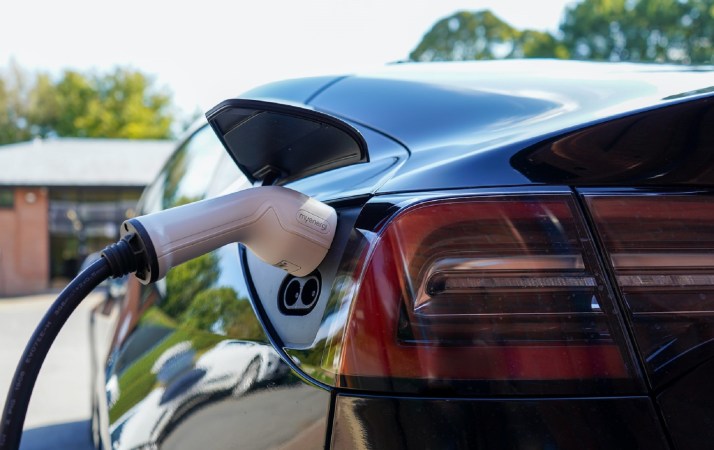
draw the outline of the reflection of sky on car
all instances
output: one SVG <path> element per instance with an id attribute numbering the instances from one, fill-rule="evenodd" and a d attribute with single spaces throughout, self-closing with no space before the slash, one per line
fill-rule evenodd
<path id="1" fill-rule="evenodd" d="M 193 360 L 195 356 L 195 352 L 192 347 L 191 342 L 184 341 L 174 345 L 162 353 L 162 355 L 156 360 L 151 369 L 151 373 L 155 374 L 159 383 L 166 384 L 180 373 L 186 370 L 187 367 L 193 365 Z"/>
<path id="2" fill-rule="evenodd" d="M 217 250 L 218 256 L 219 275 L 215 286 L 226 286 L 235 290 L 238 298 L 250 298 L 248 289 L 239 260 L 238 244 L 229 244 Z"/>
<path id="3" fill-rule="evenodd" d="M 221 144 L 211 132 L 203 132 L 195 134 L 190 146 L 197 148 L 204 149 L 200 154 L 190 158 L 191 170 L 187 170 L 178 185 L 175 197 L 176 199 L 183 197 L 191 198 L 195 197 L 197 193 L 205 192 L 213 179 L 212 175 L 215 171 L 218 162 L 221 158 L 224 151 Z M 218 147 L 220 150 L 207 150 L 208 147 Z"/>
<path id="4" fill-rule="evenodd" d="M 318 342 L 329 337 L 342 328 L 347 322 L 349 314 L 349 308 L 341 308 L 336 312 L 324 318 L 322 324 L 319 329 L 314 342 Z"/>

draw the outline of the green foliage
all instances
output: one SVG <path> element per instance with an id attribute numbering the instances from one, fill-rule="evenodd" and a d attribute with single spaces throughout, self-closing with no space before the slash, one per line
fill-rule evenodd
<path id="1" fill-rule="evenodd" d="M 12 63 L 6 71 L 0 72 L 0 107 L 0 144 L 20 141 L 29 139 L 31 136 L 27 119 L 27 107 L 26 103 L 27 91 L 27 74 L 22 71 L 16 64 Z"/>
<path id="2" fill-rule="evenodd" d="M 409 56 L 412 61 L 431 61 L 493 59 L 521 57 L 540 57 L 616 61 L 640 61 L 709 64 L 714 63 L 714 0 L 584 0 L 566 8 L 559 35 L 530 30 L 517 30 L 488 11 L 460 12 L 438 21 Z"/>
<path id="3" fill-rule="evenodd" d="M 412 61 L 447 61 L 534 57 L 555 57 L 567 54 L 554 37 L 547 33 L 531 30 L 519 31 L 497 17 L 488 10 L 474 12 L 461 11 L 437 22 L 410 55 Z"/>
<path id="4" fill-rule="evenodd" d="M 146 396 L 157 386 L 157 378 L 151 369 L 164 352 L 180 342 L 189 342 L 198 355 L 212 348 L 219 342 L 228 338 L 264 341 L 265 336 L 248 300 L 244 298 L 238 298 L 234 289 L 227 287 L 209 288 L 216 280 L 216 270 L 217 260 L 215 254 L 208 254 L 185 263 L 172 269 L 167 276 L 167 293 L 165 301 L 158 307 L 153 306 L 144 313 L 140 323 L 144 326 L 159 326 L 174 330 L 170 334 L 128 367 L 119 377 L 119 397 L 109 412 L 110 422 L 114 422 Z M 225 336 L 217 335 L 212 331 L 222 331 Z M 214 330 L 218 326 L 222 330 Z"/>
<path id="5" fill-rule="evenodd" d="M 78 128 L 76 120 L 86 114 L 87 107 L 92 100 L 97 97 L 96 90 L 91 84 L 90 80 L 78 72 L 69 70 L 64 72 L 62 77 L 56 85 L 56 95 L 64 113 L 56 118 L 55 129 L 59 136 L 84 136 L 88 135 L 88 131 Z"/>
<path id="6" fill-rule="evenodd" d="M 142 139 L 165 139 L 171 137 L 171 127 L 174 117 L 170 94 L 156 88 L 151 78 L 139 71 L 123 68 L 117 68 L 106 74 L 85 74 L 67 69 L 55 81 L 48 73 L 39 73 L 31 77 L 15 64 L 11 64 L 8 70 L 0 71 L 0 144 L 26 140 L 35 136 L 88 137 Z"/>
<path id="7" fill-rule="evenodd" d="M 582 59 L 618 61 L 646 61 L 688 63 L 714 63 L 714 0 L 681 1 L 677 0 L 586 0 L 566 9 L 561 29 L 564 43 L 572 52 L 573 58 Z"/>
<path id="8" fill-rule="evenodd" d="M 139 322 L 141 326 L 157 326 L 165 328 L 177 328 L 177 321 L 173 319 L 167 315 L 156 306 L 152 306 L 145 311 L 142 316 Z"/>
<path id="9" fill-rule="evenodd" d="M 49 135 L 54 132 L 55 125 L 62 116 L 62 109 L 63 105 L 60 104 L 60 98 L 56 92 L 56 88 L 48 74 L 41 73 L 37 75 L 34 86 L 29 93 L 28 104 L 27 119 L 33 128 L 32 134 L 44 137 Z"/>
<path id="10" fill-rule="evenodd" d="M 199 292 L 194 298 L 184 315 L 186 325 L 195 328 L 211 331 L 212 326 L 218 322 L 232 321 L 237 314 L 236 307 L 238 300 L 235 290 L 229 287 L 220 287 Z"/>
<path id="11" fill-rule="evenodd" d="M 525 30 L 520 34 L 519 39 L 520 53 L 516 56 L 530 58 L 551 58 L 568 59 L 570 56 L 570 51 L 552 35 L 549 33 L 530 30 Z"/>
<path id="12" fill-rule="evenodd" d="M 176 321 L 190 328 L 208 332 L 215 332 L 235 339 L 264 340 L 265 337 L 261 326 L 252 310 L 249 300 L 245 298 L 239 298 L 235 290 L 227 286 L 214 287 L 219 275 L 218 258 L 217 253 L 213 252 L 199 257 L 171 269 L 166 278 L 166 295 L 159 306 L 165 315 L 156 317 L 163 322 Z"/>
<path id="13" fill-rule="evenodd" d="M 249 301 L 245 298 L 239 299 L 235 290 L 228 287 L 221 287 L 203 291 L 198 293 L 184 315 L 184 320 L 187 326 L 206 331 L 215 331 L 235 339 L 254 340 L 260 340 L 264 339 L 262 328 L 251 308 Z"/>
<path id="14" fill-rule="evenodd" d="M 219 275 L 218 254 L 214 252 L 196 258 L 171 269 L 166 276 L 166 295 L 158 306 L 166 316 L 155 316 L 164 323 L 177 322 L 191 328 L 208 332 L 216 332 L 237 339 L 264 340 L 265 337 L 261 326 L 254 314 L 247 298 L 238 298 L 236 291 L 229 287 L 214 287 Z"/>
<path id="15" fill-rule="evenodd" d="M 210 288 L 216 281 L 219 275 L 218 264 L 218 259 L 215 253 L 208 253 L 177 266 L 170 270 L 166 277 L 166 295 L 159 307 L 170 317 L 176 319 L 180 319 L 198 294 Z"/>
<path id="16" fill-rule="evenodd" d="M 181 342 L 187 341 L 191 343 L 191 347 L 199 354 L 204 352 L 213 347 L 225 338 L 209 333 L 179 328 L 127 368 L 119 377 L 118 381 L 119 387 L 119 396 L 116 402 L 109 411 L 110 422 L 114 422 L 141 400 L 145 398 L 157 384 L 156 375 L 151 372 L 151 368 L 162 354 L 168 349 Z"/>
<path id="17" fill-rule="evenodd" d="M 138 138 L 169 138 L 172 117 L 166 112 L 170 106 L 170 97 L 164 93 L 152 92 L 150 80 L 140 72 L 119 68 L 113 72 L 93 80 L 96 93 L 86 101 L 84 113 L 75 118 L 74 125 L 91 137 Z"/>

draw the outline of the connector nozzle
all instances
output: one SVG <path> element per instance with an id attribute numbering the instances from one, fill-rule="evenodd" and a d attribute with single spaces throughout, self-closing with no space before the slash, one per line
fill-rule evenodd
<path id="1" fill-rule="evenodd" d="M 272 186 L 248 189 L 216 198 L 201 201 L 128 220 L 122 226 L 121 232 L 123 236 L 134 234 L 144 257 L 136 272 L 137 277 L 145 284 L 156 281 L 164 277 L 170 268 L 230 243 L 241 242 L 253 251 L 259 258 L 296 276 L 303 276 L 313 272 L 322 261 L 330 248 L 337 224 L 337 215 L 335 210 L 329 206 L 296 191 L 283 187 Z"/>

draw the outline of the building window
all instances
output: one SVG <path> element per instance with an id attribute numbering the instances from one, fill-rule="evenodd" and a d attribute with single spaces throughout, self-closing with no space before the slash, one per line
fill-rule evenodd
<path id="1" fill-rule="evenodd" d="M 136 209 L 136 205 L 142 191 L 141 187 L 67 187 L 67 188 L 49 188 L 48 220 L 50 239 L 50 278 L 73 278 L 85 258 L 92 253 L 99 251 L 119 238 L 119 225 Z"/>
<path id="2" fill-rule="evenodd" d="M 0 208 L 14 208 L 14 190 L 9 188 L 0 188 Z"/>

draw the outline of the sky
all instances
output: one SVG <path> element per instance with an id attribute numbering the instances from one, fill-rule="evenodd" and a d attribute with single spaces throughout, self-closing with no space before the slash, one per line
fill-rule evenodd
<path id="1" fill-rule="evenodd" d="M 225 99 L 233 97 L 250 88 L 272 81 L 303 76 L 352 73 L 400 60 L 404 60 L 436 21 L 459 10 L 489 9 L 503 20 L 518 28 L 556 31 L 568 0 L 525 1 L 521 0 L 275 0 L 230 1 L 204 0 L 199 2 L 152 0 L 125 0 L 120 2 L 101 0 L 24 0 L 0 2 L 0 68 L 12 61 L 31 71 L 43 70 L 56 74 L 67 68 L 104 72 L 118 65 L 131 67 L 152 75 L 158 85 L 172 91 L 175 104 L 186 114 L 198 110 L 204 111 Z"/>

